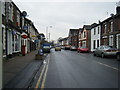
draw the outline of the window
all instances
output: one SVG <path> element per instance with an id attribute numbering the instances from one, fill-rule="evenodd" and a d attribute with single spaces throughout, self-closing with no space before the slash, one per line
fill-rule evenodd
<path id="1" fill-rule="evenodd" d="M 9 9 L 9 18 L 12 22 L 13 20 L 13 6 L 14 5 L 10 4 Z"/>
<path id="2" fill-rule="evenodd" d="M 5 2 L 2 2 L 2 14 L 5 15 Z"/>
<path id="3" fill-rule="evenodd" d="M 113 32 L 113 22 L 111 20 L 110 25 L 110 31 Z"/>
<path id="4" fill-rule="evenodd" d="M 86 37 L 86 33 L 85 31 L 83 36 L 84 36 L 85 39 Z"/>
<path id="5" fill-rule="evenodd" d="M 113 46 L 113 35 L 111 36 L 109 36 L 109 46 Z"/>
<path id="6" fill-rule="evenodd" d="M 96 33 L 96 28 L 94 28 L 94 36 Z"/>
<path id="7" fill-rule="evenodd" d="M 83 41 L 82 44 L 83 47 L 86 47 L 86 41 Z"/>
<path id="8" fill-rule="evenodd" d="M 104 28 L 105 30 L 104 33 L 108 32 L 107 31 L 107 25 L 105 23 Z"/>
<path id="9" fill-rule="evenodd" d="M 20 26 L 20 14 L 18 10 L 17 12 L 17 24 L 16 22 L 17 26 Z"/>
<path id="10" fill-rule="evenodd" d="M 94 40 L 93 43 L 93 49 L 97 48 L 96 47 L 96 40 Z"/>
<path id="11" fill-rule="evenodd" d="M 98 25 L 98 34 L 100 34 L 100 27 Z"/>

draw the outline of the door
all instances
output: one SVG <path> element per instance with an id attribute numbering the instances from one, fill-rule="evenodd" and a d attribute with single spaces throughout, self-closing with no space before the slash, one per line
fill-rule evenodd
<path id="1" fill-rule="evenodd" d="M 120 49 L 120 35 L 118 35 L 118 49 Z"/>

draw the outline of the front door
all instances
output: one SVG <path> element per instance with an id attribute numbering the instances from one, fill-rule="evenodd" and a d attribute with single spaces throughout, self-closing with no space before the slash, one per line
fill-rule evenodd
<path id="1" fill-rule="evenodd" d="M 118 35 L 118 49 L 120 49 L 120 35 Z"/>

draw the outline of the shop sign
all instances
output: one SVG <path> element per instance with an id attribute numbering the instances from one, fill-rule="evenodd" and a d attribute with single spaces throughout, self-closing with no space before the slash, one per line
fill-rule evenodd
<path id="1" fill-rule="evenodd" d="M 23 38 L 25 39 L 29 37 L 26 35 L 22 35 L 22 39 Z"/>
<path id="2" fill-rule="evenodd" d="M 36 37 L 36 35 L 31 35 L 31 37 Z"/>

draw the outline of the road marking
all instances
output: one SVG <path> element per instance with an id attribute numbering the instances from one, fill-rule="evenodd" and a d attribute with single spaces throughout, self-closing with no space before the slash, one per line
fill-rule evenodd
<path id="1" fill-rule="evenodd" d="M 103 63 L 94 61 L 94 62 L 99 64 L 102 65 L 106 66 L 107 67 L 111 68 L 115 70 L 119 70 L 119 69 L 108 65 Z"/>
<path id="2" fill-rule="evenodd" d="M 38 88 L 42 78 L 44 70 L 45 70 L 45 64 L 44 66 L 41 73 L 39 78 L 35 87 L 35 89 L 36 90 L 36 88 Z"/>
<path id="3" fill-rule="evenodd" d="M 41 87 L 41 90 L 43 90 L 45 85 L 46 78 L 48 70 L 49 60 L 51 59 L 48 59 L 48 62 L 46 68 L 45 75 L 44 75 Z"/>

